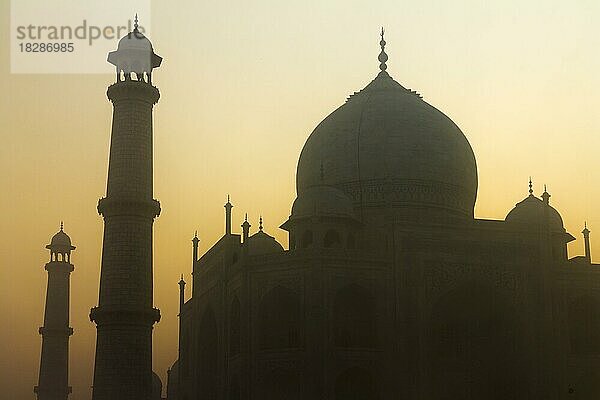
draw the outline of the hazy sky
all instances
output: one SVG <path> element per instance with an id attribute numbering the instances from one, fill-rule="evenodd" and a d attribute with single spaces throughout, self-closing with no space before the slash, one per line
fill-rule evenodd
<path id="1" fill-rule="evenodd" d="M 167 367 L 176 359 L 178 280 L 182 272 L 189 283 L 192 232 L 198 230 L 203 252 L 223 233 L 223 204 L 228 192 L 234 205 L 234 228 L 248 211 L 254 231 L 262 213 L 266 230 L 286 245 L 288 239 L 278 227 L 287 217 L 295 194 L 295 170 L 301 147 L 313 128 L 351 94 L 365 86 L 378 73 L 379 28 L 385 25 L 389 72 L 398 82 L 421 93 L 426 101 L 445 112 L 463 130 L 475 151 L 480 175 L 476 217 L 502 219 L 527 193 L 527 180 L 531 174 L 537 195 L 547 183 L 553 205 L 562 213 L 567 230 L 578 239 L 569 246 L 570 256 L 582 253 L 581 233 L 584 219 L 592 231 L 592 250 L 600 261 L 600 209 L 592 201 L 599 198 L 600 68 L 600 4 L 597 0 L 461 1 L 258 1 L 206 1 L 154 2 L 152 9 L 152 39 L 156 52 L 165 58 L 153 77 L 163 96 L 155 109 L 155 195 L 164 210 L 155 223 L 155 304 L 163 313 L 154 335 L 154 368 L 165 381 Z M 0 189 L 0 317 L 0 388 L 5 399 L 34 399 L 33 388 L 37 381 L 41 340 L 36 329 L 42 324 L 46 279 L 47 244 L 62 220 L 77 249 L 73 254 L 72 295 L 71 381 L 74 400 L 89 400 L 96 329 L 87 316 L 97 301 L 103 223 L 96 211 L 97 200 L 104 195 L 112 108 L 104 94 L 114 75 L 11 75 L 9 67 L 9 0 L 0 0 Z"/>

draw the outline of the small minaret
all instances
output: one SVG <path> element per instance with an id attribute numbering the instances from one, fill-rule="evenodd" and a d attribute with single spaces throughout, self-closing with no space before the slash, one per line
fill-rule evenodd
<path id="1" fill-rule="evenodd" d="M 186 283 L 183 278 L 183 274 L 181 274 L 181 278 L 179 282 L 178 281 L 179 289 L 179 312 L 181 313 L 183 306 L 185 302 L 185 287 Z"/>
<path id="2" fill-rule="evenodd" d="M 183 306 L 185 302 L 185 287 L 186 283 L 183 278 L 183 274 L 182 273 L 179 283 L 178 281 L 179 289 L 179 312 L 178 316 L 179 318 L 178 347 L 178 362 L 180 366 L 179 371 L 177 375 L 177 393 L 180 393 L 182 386 L 181 378 L 182 378 L 181 364 L 182 356 L 182 343 L 181 339 L 182 333 L 182 314 Z M 196 233 L 195 240 L 194 244 L 197 249 L 198 238 Z M 196 257 L 193 259 L 196 260 Z"/>
<path id="3" fill-rule="evenodd" d="M 591 264 L 591 257 L 590 236 L 590 232 L 591 232 L 587 227 L 587 222 L 584 223 L 584 228 L 582 232 L 582 233 L 584 237 L 585 258 L 587 262 Z"/>
<path id="4" fill-rule="evenodd" d="M 547 191 L 547 188 L 545 184 L 544 187 L 544 191 L 541 196 L 543 201 L 545 205 L 549 205 L 549 200 L 551 196 Z"/>
<path id="5" fill-rule="evenodd" d="M 197 235 L 197 231 L 196 231 L 193 240 L 192 238 L 193 248 L 193 262 L 195 263 L 198 259 L 198 249 L 199 239 Z"/>
<path id="6" fill-rule="evenodd" d="M 75 248 L 71 243 L 70 237 L 63 230 L 63 225 L 61 221 L 60 231 L 53 236 L 50 244 L 45 247 L 50 250 L 50 260 L 45 266 L 48 276 L 44 321 L 44 326 L 39 328 L 39 332 L 42 336 L 42 346 L 39 377 L 38 385 L 33 389 L 39 400 L 66 400 L 71 392 L 71 388 L 68 384 L 69 338 L 74 331 L 69 325 L 70 273 L 74 270 L 74 266 L 70 263 L 70 254 Z"/>
<path id="7" fill-rule="evenodd" d="M 227 235 L 231 235 L 232 231 L 232 210 L 233 206 L 230 202 L 230 198 L 228 194 L 227 198 L 227 202 L 224 206 L 225 210 L 226 221 L 225 226 L 225 234 Z"/>
<path id="8" fill-rule="evenodd" d="M 246 243 L 249 237 L 249 233 L 251 225 L 250 224 L 248 221 L 248 216 L 246 212 L 245 217 L 245 219 L 242 225 L 241 225 L 243 232 L 243 244 L 247 244 Z"/>

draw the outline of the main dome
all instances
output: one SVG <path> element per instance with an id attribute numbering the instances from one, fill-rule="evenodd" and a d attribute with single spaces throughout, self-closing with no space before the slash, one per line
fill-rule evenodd
<path id="1" fill-rule="evenodd" d="M 382 61 L 381 71 L 375 79 L 362 90 L 350 96 L 346 102 L 327 117 L 315 128 L 305 144 L 299 159 L 297 171 L 297 192 L 299 196 L 315 185 L 330 185 L 342 190 L 352 199 L 355 207 L 361 210 L 393 209 L 395 214 L 430 216 L 441 216 L 452 215 L 472 217 L 478 186 L 476 161 L 471 147 L 465 136 L 453 121 L 434 107 L 425 102 L 419 94 L 403 87 L 386 72 L 386 64 Z"/>

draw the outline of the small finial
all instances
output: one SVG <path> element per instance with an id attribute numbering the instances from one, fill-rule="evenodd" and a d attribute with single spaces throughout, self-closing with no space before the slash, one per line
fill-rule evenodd
<path id="1" fill-rule="evenodd" d="M 529 194 L 532 195 L 533 195 L 533 190 L 532 179 L 530 175 L 529 180 Z"/>
<path id="2" fill-rule="evenodd" d="M 380 33 L 381 38 L 380 43 L 381 51 L 378 57 L 379 62 L 380 60 L 380 65 L 379 67 L 381 71 L 385 71 L 387 68 L 386 61 L 387 63 L 388 58 L 387 54 L 385 52 L 385 48 L 386 42 L 384 39 L 384 29 L 382 26 L 381 31 L 381 35 Z"/>
<path id="3" fill-rule="evenodd" d="M 248 222 L 248 215 L 249 214 L 245 213 L 245 218 L 244 222 Z"/>
<path id="4" fill-rule="evenodd" d="M 227 197 L 227 201 L 229 204 L 230 200 L 230 196 L 228 193 Z"/>
<path id="5" fill-rule="evenodd" d="M 63 221 L 61 221 L 60 224 L 60 231 L 63 231 Z"/>
<path id="6" fill-rule="evenodd" d="M 259 230 L 262 231 L 263 229 L 263 223 L 262 214 L 259 218 Z"/>
<path id="7" fill-rule="evenodd" d="M 134 20 L 134 30 L 137 31 L 138 29 L 138 15 L 136 12 Z"/>

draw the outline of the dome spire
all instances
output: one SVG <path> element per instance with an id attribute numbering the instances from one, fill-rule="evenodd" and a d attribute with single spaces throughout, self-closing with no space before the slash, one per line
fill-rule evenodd
<path id="1" fill-rule="evenodd" d="M 134 20 L 134 31 L 138 31 L 138 15 L 136 12 Z"/>
<path id="2" fill-rule="evenodd" d="M 63 231 L 63 225 L 64 225 L 62 220 L 60 223 L 60 231 Z"/>
<path id="3" fill-rule="evenodd" d="M 263 221 L 262 214 L 259 218 L 259 230 L 262 231 L 263 231 Z"/>
<path id="4" fill-rule="evenodd" d="M 385 52 L 385 48 L 386 42 L 384 39 L 384 29 L 382 26 L 380 35 L 381 37 L 380 43 L 381 49 L 381 51 L 378 57 L 379 62 L 380 60 L 380 65 L 379 67 L 381 71 L 386 71 L 387 67 L 386 63 L 388 59 L 388 57 L 386 53 Z"/>
<path id="5" fill-rule="evenodd" d="M 532 196 L 533 194 L 533 190 L 532 179 L 530 175 L 529 180 L 529 195 Z"/>

